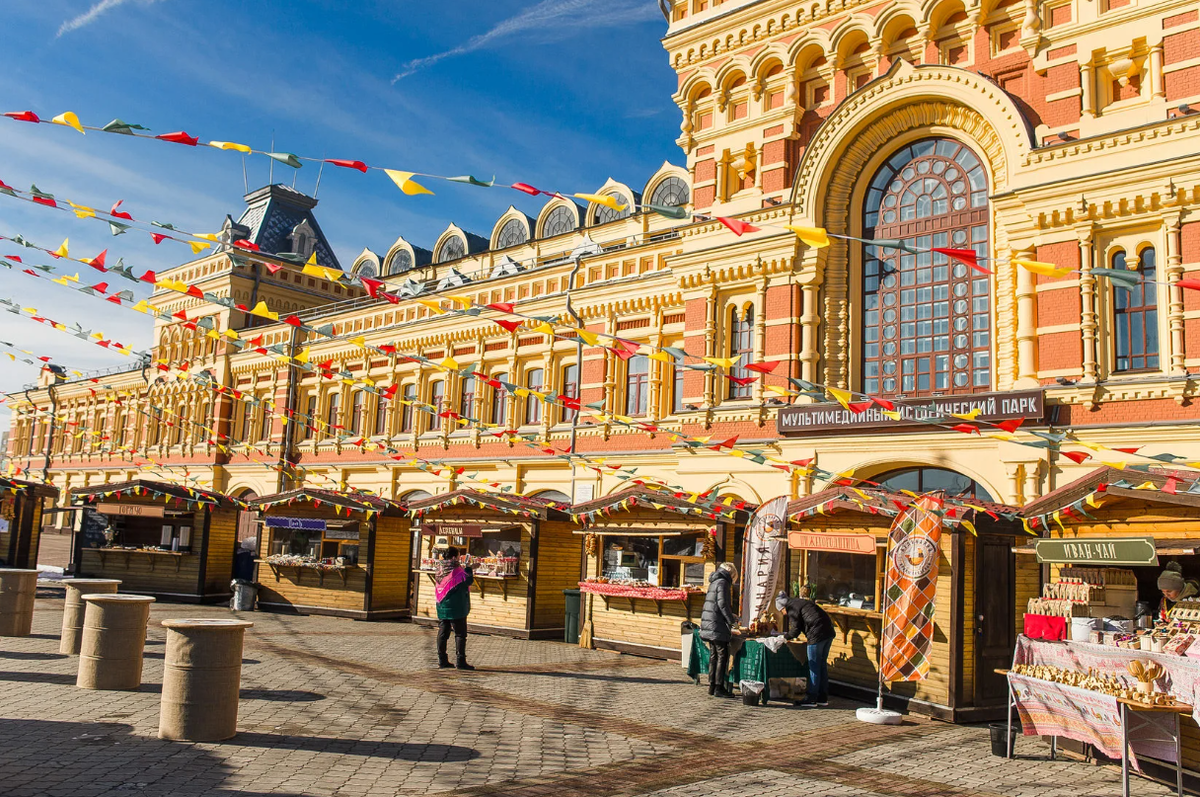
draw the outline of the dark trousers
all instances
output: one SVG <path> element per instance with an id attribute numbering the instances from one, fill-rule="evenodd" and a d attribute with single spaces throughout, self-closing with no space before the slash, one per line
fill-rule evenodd
<path id="1" fill-rule="evenodd" d="M 831 638 L 822 642 L 807 645 L 807 652 L 809 677 L 806 696 L 809 701 L 816 702 L 828 702 L 828 670 L 827 661 L 833 640 Z"/>
<path id="2" fill-rule="evenodd" d="M 467 619 L 464 617 L 455 619 L 444 619 L 439 621 L 439 629 L 437 637 L 437 647 L 439 662 L 447 662 L 447 643 L 452 630 L 454 632 L 456 644 L 456 664 L 466 664 Z"/>
<path id="3" fill-rule="evenodd" d="M 709 688 L 710 694 L 719 689 L 728 689 L 727 678 L 729 659 L 729 642 L 708 641 L 710 656 L 708 671 L 709 677 Z"/>

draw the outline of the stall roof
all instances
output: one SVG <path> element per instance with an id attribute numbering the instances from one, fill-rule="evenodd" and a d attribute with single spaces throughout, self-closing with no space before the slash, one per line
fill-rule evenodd
<path id="1" fill-rule="evenodd" d="M 31 493 L 37 497 L 50 498 L 57 498 L 60 492 L 58 488 L 49 484 L 34 482 L 25 480 L 0 477 L 0 489 L 9 489 Z"/>
<path id="2" fill-rule="evenodd" d="M 1200 507 L 1200 480 L 1198 474 L 1161 469 L 1150 471 L 1123 469 L 1104 466 L 1027 504 L 1022 511 L 1024 518 L 1032 518 L 1071 508 L 1096 492 L 1112 497 L 1184 506 Z"/>
<path id="3" fill-rule="evenodd" d="M 829 515 L 844 512 L 895 517 L 912 502 L 914 496 L 904 493 L 887 492 L 876 489 L 869 491 L 851 487 L 831 487 L 809 496 L 794 500 L 789 503 L 786 511 L 789 520 L 821 514 Z M 953 499 L 947 503 L 947 519 L 952 522 L 963 518 L 974 520 L 984 515 L 992 519 L 1017 519 L 1021 510 L 1013 506 L 973 499 Z M 974 511 L 975 518 L 967 517 L 967 513 Z"/>
<path id="4" fill-rule="evenodd" d="M 175 484 L 142 479 L 136 479 L 131 481 L 116 483 L 110 483 L 72 489 L 70 493 L 72 504 L 80 504 L 106 497 L 120 498 L 126 493 L 156 497 L 165 496 L 186 501 L 212 504 L 222 508 L 230 508 L 241 505 L 236 500 L 217 492 Z"/>
<path id="5" fill-rule="evenodd" d="M 640 485 L 627 488 L 602 497 L 574 505 L 570 511 L 578 522 L 586 524 L 595 520 L 597 513 L 611 513 L 639 506 L 654 508 L 703 519 L 715 519 L 723 515 L 727 519 L 738 521 L 746 519 L 757 506 L 738 499 L 732 499 L 728 505 L 718 502 L 721 507 L 719 514 L 705 505 L 697 503 L 698 494 L 673 491 L 659 491 Z"/>
<path id="6" fill-rule="evenodd" d="M 354 511 L 369 511 L 391 515 L 398 515 L 404 512 L 406 508 L 402 502 L 390 501 L 377 496 L 365 494 L 346 494 L 324 489 L 306 487 L 285 492 L 253 499 L 248 502 L 249 507 L 262 513 L 274 507 L 298 501 L 309 501 L 326 503 L 333 506 Z"/>
<path id="7" fill-rule="evenodd" d="M 518 514 L 539 519 L 560 520 L 568 519 L 568 505 L 541 498 L 485 492 L 471 489 L 460 489 L 454 491 L 424 498 L 410 504 L 409 508 L 414 517 L 419 518 L 438 509 L 466 504 L 507 514 Z"/>

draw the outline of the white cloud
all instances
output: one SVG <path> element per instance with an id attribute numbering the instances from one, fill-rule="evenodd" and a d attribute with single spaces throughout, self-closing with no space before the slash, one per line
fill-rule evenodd
<path id="1" fill-rule="evenodd" d="M 474 36 L 462 44 L 439 53 L 405 62 L 400 73 L 393 78 L 393 83 L 446 59 L 470 53 L 487 47 L 499 40 L 518 34 L 540 34 L 543 38 L 562 39 L 581 28 L 594 29 L 602 27 L 612 27 L 660 18 L 660 11 L 648 0 L 611 0 L 601 3 L 590 0 L 543 0 L 517 14 L 496 24 L 485 33 Z"/>
<path id="2" fill-rule="evenodd" d="M 58 38 L 65 34 L 79 29 L 88 25 L 104 14 L 127 3 L 131 0 L 101 0 L 94 4 L 84 13 L 63 22 L 57 33 Z M 159 0 L 138 0 L 144 4 L 150 4 Z"/>

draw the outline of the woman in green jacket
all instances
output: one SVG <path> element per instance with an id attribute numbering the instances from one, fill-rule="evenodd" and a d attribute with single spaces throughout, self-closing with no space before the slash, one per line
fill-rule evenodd
<path id="1" fill-rule="evenodd" d="M 435 594 L 439 624 L 437 640 L 438 668 L 451 668 L 447 653 L 447 644 L 452 629 L 456 638 L 456 668 L 462 670 L 475 670 L 466 660 L 467 618 L 470 611 L 470 587 L 473 583 L 472 569 L 460 567 L 456 553 L 451 549 L 439 560 L 435 586 Z"/>

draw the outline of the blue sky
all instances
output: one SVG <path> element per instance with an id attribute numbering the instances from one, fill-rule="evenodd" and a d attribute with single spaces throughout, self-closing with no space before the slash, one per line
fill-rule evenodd
<path id="1" fill-rule="evenodd" d="M 162 133 L 183 129 L 203 140 L 230 140 L 277 151 L 350 159 L 393 168 L 491 177 L 577 191 L 595 190 L 610 176 L 638 187 L 665 160 L 680 163 L 678 112 L 670 98 L 676 82 L 659 41 L 666 27 L 654 0 L 506 0 L 451 3 L 399 0 L 229 2 L 218 0 L 5 0 L 6 55 L 0 79 L 0 111 L 33 109 L 44 119 L 70 109 L 86 124 L 102 125 L 115 116 Z M 241 213 L 242 159 L 233 153 L 174 145 L 0 119 L 0 180 L 26 190 L 32 182 L 44 191 L 100 208 L 122 198 L 134 216 L 172 222 L 184 229 L 215 231 L 227 213 Z M 485 236 L 510 203 L 534 216 L 542 202 L 515 192 L 434 183 L 435 197 L 405 197 L 385 177 L 329 167 L 323 174 L 316 214 L 344 266 L 365 246 L 382 254 L 398 234 L 428 249 L 449 221 Z M 168 241 L 158 246 L 136 231 L 113 239 L 106 224 L 0 197 L 0 235 L 20 234 L 51 249 L 69 236 L 73 255 L 108 250 L 136 268 L 159 269 L 189 259 L 189 249 Z M 152 319 L 14 272 L 2 272 L 0 293 L 67 323 L 77 321 L 139 348 L 150 344 Z M 10 314 L 0 314 L 0 337 L 82 371 L 117 364 L 124 358 Z M 0 388 L 11 391 L 36 378 L 35 369 L 0 356 Z M 267 160 L 253 157 L 247 163 L 250 189 L 268 182 Z M 296 188 L 311 193 L 318 171 L 311 163 L 296 173 Z M 291 169 L 276 165 L 275 180 L 293 178 Z M 25 253 L 0 243 L 0 254 Z"/>

